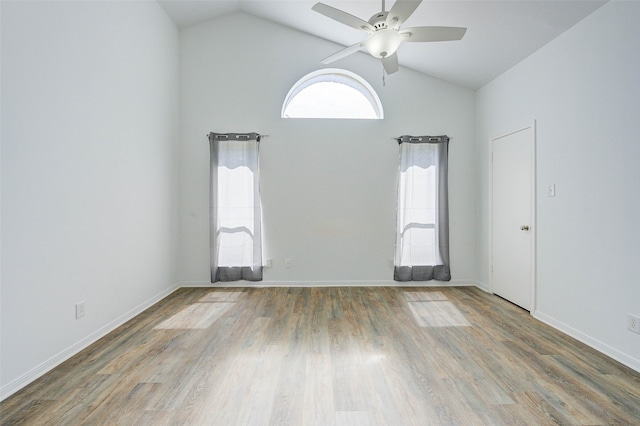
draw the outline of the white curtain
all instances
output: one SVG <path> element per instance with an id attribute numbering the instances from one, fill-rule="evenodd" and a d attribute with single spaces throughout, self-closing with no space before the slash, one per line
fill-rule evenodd
<path id="1" fill-rule="evenodd" d="M 397 232 L 394 268 L 394 277 L 395 281 L 450 280 L 448 230 L 448 191 L 447 174 L 448 136 L 403 136 L 398 139 L 400 146 L 400 159 L 398 184 Z"/>
<path id="2" fill-rule="evenodd" d="M 261 209 L 259 183 L 259 147 L 260 135 L 254 133 L 246 134 L 224 134 L 212 133 L 208 136 L 210 141 L 211 167 L 210 240 L 211 266 L 211 282 L 244 280 L 253 281 L 262 281 Z"/>

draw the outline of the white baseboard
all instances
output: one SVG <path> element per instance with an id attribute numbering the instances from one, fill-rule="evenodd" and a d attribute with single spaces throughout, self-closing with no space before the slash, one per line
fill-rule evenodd
<path id="1" fill-rule="evenodd" d="M 489 285 L 480 281 L 473 280 L 473 285 L 477 287 L 481 290 L 487 293 L 492 294 L 494 294 L 493 293 L 489 287 Z"/>
<path id="2" fill-rule="evenodd" d="M 99 329 L 57 354 L 0 388 L 0 401 L 2 401 L 26 386 L 84 349 L 128 321 L 177 290 L 180 286 L 175 284 L 135 307 Z"/>
<path id="3" fill-rule="evenodd" d="M 599 341 L 548 315 L 536 310 L 533 314 L 534 318 L 535 318 L 556 329 L 572 337 L 611 358 L 640 373 L 640 359 L 636 359 L 626 354 L 619 351 L 604 343 Z"/>
<path id="4" fill-rule="evenodd" d="M 452 287 L 475 286 L 487 291 L 480 285 L 483 283 L 473 280 L 455 279 L 450 281 L 422 281 L 400 282 L 392 280 L 347 280 L 333 281 L 329 280 L 317 281 L 303 281 L 299 280 L 291 281 L 263 281 L 253 282 L 245 281 L 223 282 L 218 282 L 214 284 L 206 281 L 186 281 L 180 283 L 180 287 L 226 287 L 230 288 L 249 287 L 261 288 L 278 287 L 385 287 Z"/>

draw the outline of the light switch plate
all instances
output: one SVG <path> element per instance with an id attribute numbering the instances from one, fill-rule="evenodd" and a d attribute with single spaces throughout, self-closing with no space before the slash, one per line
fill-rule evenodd
<path id="1" fill-rule="evenodd" d="M 75 307 L 76 319 L 79 319 L 85 316 L 86 313 L 85 308 L 85 302 L 83 301 L 76 303 Z"/>

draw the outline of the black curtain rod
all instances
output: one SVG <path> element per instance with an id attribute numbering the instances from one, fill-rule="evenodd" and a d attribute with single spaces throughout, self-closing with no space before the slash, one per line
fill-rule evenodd
<path id="1" fill-rule="evenodd" d="M 262 138 L 268 137 L 268 135 L 262 135 L 254 132 L 250 133 L 219 133 L 211 132 L 205 136 L 210 139 L 212 137 L 219 140 L 237 140 L 242 141 L 255 140 L 259 142 Z"/>
<path id="2" fill-rule="evenodd" d="M 414 136 L 404 135 L 393 139 L 397 141 L 399 145 L 404 142 L 413 143 L 436 143 L 445 142 L 449 141 L 449 137 L 445 135 L 439 136 Z"/>

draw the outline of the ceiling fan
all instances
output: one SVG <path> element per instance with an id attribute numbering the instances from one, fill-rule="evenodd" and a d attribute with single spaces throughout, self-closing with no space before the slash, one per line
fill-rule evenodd
<path id="1" fill-rule="evenodd" d="M 402 42 L 429 42 L 461 40 L 467 28 L 459 27 L 429 26 L 413 27 L 400 30 L 401 26 L 418 7 L 422 0 L 396 0 L 390 11 L 385 11 L 385 0 L 382 0 L 382 11 L 375 14 L 367 21 L 335 8 L 322 3 L 315 4 L 311 9 L 334 20 L 359 30 L 363 30 L 369 33 L 365 40 L 345 48 L 322 60 L 321 63 L 328 64 L 354 53 L 365 47 L 371 55 L 377 58 L 381 58 L 384 69 L 387 74 L 395 73 L 398 69 L 398 62 L 397 49 Z"/>

